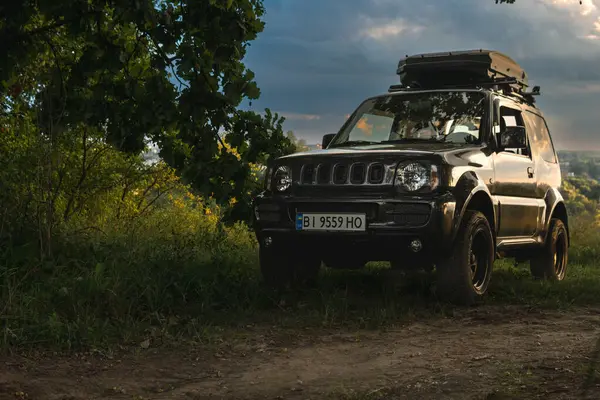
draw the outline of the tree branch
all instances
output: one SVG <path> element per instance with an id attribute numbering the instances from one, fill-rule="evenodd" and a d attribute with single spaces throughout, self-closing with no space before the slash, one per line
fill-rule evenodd
<path id="1" fill-rule="evenodd" d="M 79 191 L 87 175 L 87 164 L 86 166 L 87 158 L 87 151 L 88 149 L 86 144 L 87 140 L 87 128 L 84 128 L 83 131 L 82 141 L 83 149 L 82 158 L 81 175 L 78 182 L 76 186 L 72 192 L 70 197 L 68 201 L 64 212 L 63 219 L 65 222 L 69 219 L 76 193 Z"/>

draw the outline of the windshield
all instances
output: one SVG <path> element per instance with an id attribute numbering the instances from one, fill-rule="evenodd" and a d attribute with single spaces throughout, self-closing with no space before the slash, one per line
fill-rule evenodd
<path id="1" fill-rule="evenodd" d="M 367 100 L 359 108 L 347 125 L 336 137 L 332 142 L 331 147 L 348 146 L 373 143 L 383 143 L 413 141 L 438 141 L 467 144 L 479 143 L 481 135 L 481 123 L 485 110 L 485 96 L 483 92 L 465 91 L 450 91 L 445 92 L 410 93 L 397 95 L 388 95 Z"/>

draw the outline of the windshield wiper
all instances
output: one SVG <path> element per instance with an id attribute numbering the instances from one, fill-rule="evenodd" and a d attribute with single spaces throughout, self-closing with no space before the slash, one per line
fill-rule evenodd
<path id="1" fill-rule="evenodd" d="M 352 141 L 347 141 L 337 144 L 336 144 L 331 147 L 342 147 L 358 145 L 380 144 L 381 142 L 368 141 L 362 140 L 350 140 Z"/>

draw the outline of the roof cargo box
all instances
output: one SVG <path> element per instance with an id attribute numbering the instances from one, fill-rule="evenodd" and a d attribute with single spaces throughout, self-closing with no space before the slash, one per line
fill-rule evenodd
<path id="1" fill-rule="evenodd" d="M 522 89 L 528 86 L 527 74 L 522 67 L 509 57 L 499 52 L 490 50 L 470 50 L 466 51 L 458 51 L 420 54 L 406 57 L 399 62 L 397 72 L 401 82 L 405 86 L 432 87 L 444 87 L 458 85 L 492 84 L 499 81 L 514 81 L 514 85 Z"/>

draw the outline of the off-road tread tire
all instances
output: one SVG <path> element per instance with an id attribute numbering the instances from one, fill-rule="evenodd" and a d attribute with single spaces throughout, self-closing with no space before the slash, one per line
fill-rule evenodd
<path id="1" fill-rule="evenodd" d="M 449 258 L 439 263 L 437 270 L 437 295 L 443 301 L 459 305 L 471 306 L 481 299 L 486 292 L 489 285 L 494 259 L 494 238 L 488 221 L 484 215 L 480 212 L 471 210 L 467 210 L 464 215 L 460 226 Z M 483 229 L 488 239 L 489 269 L 486 280 L 480 294 L 474 289 L 471 280 L 469 262 L 473 233 L 481 227 Z"/>
<path id="2" fill-rule="evenodd" d="M 544 246 L 536 256 L 530 259 L 530 270 L 533 277 L 540 280 L 559 281 L 564 279 L 568 264 L 568 246 L 565 250 L 565 267 L 562 276 L 558 276 L 554 268 L 554 254 L 556 251 L 557 240 L 559 232 L 562 230 L 567 239 L 567 233 L 566 228 L 562 220 L 553 217 L 550 222 L 548 233 Z"/>
<path id="3" fill-rule="evenodd" d="M 259 249 L 259 260 L 262 277 L 265 284 L 271 288 L 276 289 L 283 289 L 296 288 L 304 286 L 311 286 L 315 284 L 317 280 L 321 265 L 321 260 L 310 256 L 299 255 L 288 246 L 273 243 L 268 249 L 261 245 Z"/>

